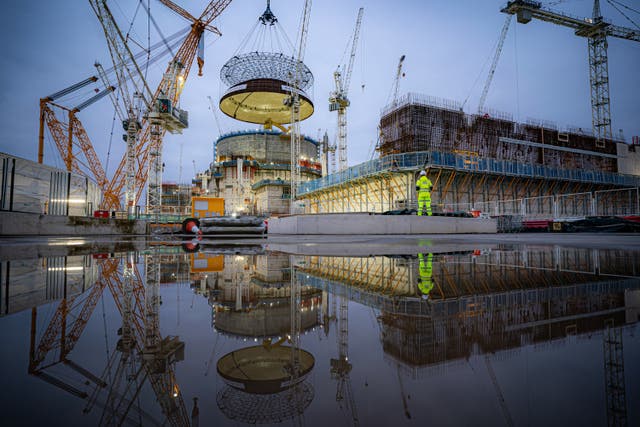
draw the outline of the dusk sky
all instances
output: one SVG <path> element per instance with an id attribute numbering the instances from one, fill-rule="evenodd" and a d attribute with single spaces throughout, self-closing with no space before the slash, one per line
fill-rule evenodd
<path id="1" fill-rule="evenodd" d="M 333 87 L 333 72 L 341 61 L 354 27 L 359 6 L 365 9 L 357 55 L 349 95 L 352 104 L 348 111 L 348 157 L 350 166 L 368 160 L 375 141 L 380 112 L 388 102 L 400 55 L 406 55 L 399 94 L 410 92 L 463 102 L 466 113 L 475 112 L 505 15 L 499 12 L 504 1 L 486 0 L 361 1 L 315 0 L 312 5 L 305 62 L 316 77 L 312 94 L 316 113 L 302 124 L 303 133 L 315 138 L 326 130 L 334 140 L 337 114 L 328 112 L 328 96 Z M 110 68 L 110 59 L 101 26 L 87 1 L 54 1 L 32 0 L 6 3 L 0 21 L 0 31 L 5 41 L 2 57 L 0 151 L 37 161 L 39 99 L 95 74 L 95 60 Z M 561 129 L 569 126 L 591 129 L 587 39 L 576 37 L 570 29 L 535 20 L 523 26 L 513 19 L 485 106 L 512 114 L 515 120 L 523 122 L 530 118 L 555 122 Z M 217 111 L 221 129 L 217 127 L 207 97 L 211 95 L 216 106 L 225 88 L 220 81 L 220 68 L 234 54 L 265 8 L 266 0 L 234 0 L 214 23 L 223 35 L 206 34 L 204 77 L 198 77 L 195 61 L 181 98 L 181 107 L 189 111 L 190 127 L 181 135 L 166 135 L 164 142 L 165 181 L 189 182 L 195 170 L 203 171 L 212 160 L 212 144 L 221 132 L 258 128 L 229 118 Z M 640 43 L 609 37 L 609 70 L 613 135 L 621 128 L 627 141 L 640 132 Z M 78 114 L 97 152 L 110 177 L 125 151 L 119 124 L 111 138 L 113 107 L 107 97 Z M 272 0 L 271 8 L 292 41 L 296 39 L 303 1 Z M 601 1 L 602 14 L 609 23 L 632 28 L 640 21 L 640 15 L 618 4 L 640 9 L 639 0 L 621 0 L 615 3 L 633 22 L 629 21 L 606 0 Z M 166 37 L 189 25 L 186 21 L 155 0 L 150 0 L 151 11 Z M 554 3 L 550 8 L 580 17 L 591 17 L 593 0 L 569 0 Z M 138 0 L 108 1 L 121 27 L 128 28 Z M 143 47 L 147 45 L 147 16 L 139 11 L 133 26 L 133 36 Z M 168 57 L 149 67 L 148 82 L 154 90 L 166 68 Z M 45 144 L 45 164 L 65 167 L 49 135 Z M 175 1 L 197 17 L 208 3 L 203 0 Z M 151 45 L 161 39 L 151 25 Z"/>

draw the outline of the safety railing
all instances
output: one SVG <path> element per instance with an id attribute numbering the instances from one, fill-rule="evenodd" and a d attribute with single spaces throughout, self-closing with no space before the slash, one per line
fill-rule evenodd
<path id="1" fill-rule="evenodd" d="M 450 203 L 442 204 L 432 199 L 432 213 L 452 213 L 467 212 L 474 215 L 487 214 L 491 216 L 517 216 L 525 220 L 559 219 L 566 218 L 578 218 L 592 216 L 629 216 L 640 215 L 640 187 L 625 189 L 552 195 L 485 202 Z M 302 209 L 298 209 L 298 213 L 333 213 L 337 212 L 350 213 L 363 212 L 380 213 L 392 211 L 411 210 L 418 210 L 417 201 L 398 200 L 391 202 L 375 202 L 371 201 L 349 202 L 342 197 L 328 198 L 324 197 L 318 200 L 306 199 L 297 202 Z"/>
<path id="2" fill-rule="evenodd" d="M 359 179 L 386 172 L 405 171 L 415 171 L 428 167 L 438 167 L 461 171 L 478 172 L 500 175 L 516 176 L 600 184 L 610 184 L 629 187 L 640 187 L 640 177 L 636 176 L 598 171 L 589 171 L 559 168 L 486 158 L 458 154 L 433 151 L 417 152 L 391 155 L 368 161 L 345 170 L 316 180 L 305 182 L 299 185 L 297 193 L 300 196 L 326 188 L 343 184 L 349 181 Z"/>

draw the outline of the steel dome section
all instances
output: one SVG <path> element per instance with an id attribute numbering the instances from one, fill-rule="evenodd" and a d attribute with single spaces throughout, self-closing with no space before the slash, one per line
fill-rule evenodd
<path id="1" fill-rule="evenodd" d="M 221 70 L 220 75 L 221 80 L 229 86 L 234 86 L 247 81 L 261 79 L 270 79 L 285 82 L 289 82 L 295 74 L 296 68 L 296 60 L 292 57 L 286 55 L 282 53 L 272 52 L 248 52 L 250 53 L 239 54 L 234 56 L 225 63 Z M 304 63 L 300 62 L 300 80 L 298 83 L 298 88 L 304 91 L 313 85 L 313 75 L 309 69 Z"/>
<path id="2" fill-rule="evenodd" d="M 267 124 L 271 123 L 286 124 L 291 123 L 291 108 L 287 105 L 287 101 L 290 96 L 292 89 L 285 81 L 273 79 L 262 78 L 245 81 L 230 87 L 222 97 L 219 104 L 221 111 L 230 117 L 245 122 L 260 124 Z M 300 101 L 300 120 L 305 120 L 313 114 L 314 110 L 313 103 L 303 90 L 298 90 Z"/>

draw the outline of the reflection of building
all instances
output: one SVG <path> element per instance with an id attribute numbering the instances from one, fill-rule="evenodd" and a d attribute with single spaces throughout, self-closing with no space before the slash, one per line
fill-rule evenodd
<path id="1" fill-rule="evenodd" d="M 232 133 L 220 136 L 216 143 L 217 158 L 210 171 L 208 194 L 215 197 L 225 198 L 225 210 L 226 214 L 239 213 L 289 213 L 290 167 L 291 159 L 290 136 L 275 131 L 259 130 Z M 320 177 L 321 172 L 317 141 L 304 136 L 300 144 L 301 181 L 306 181 Z"/>
<path id="2" fill-rule="evenodd" d="M 199 288 L 198 292 L 206 296 L 215 310 L 215 328 L 220 332 L 238 336 L 259 338 L 278 337 L 288 334 L 291 330 L 290 287 L 290 277 L 289 256 L 276 254 L 264 255 L 241 255 L 217 255 L 223 257 L 220 264 L 224 266 L 216 271 L 210 270 L 207 274 L 199 273 L 199 282 L 193 285 Z M 301 291 L 301 330 L 306 330 L 318 325 L 321 308 L 321 292 L 314 287 L 303 285 Z"/>
<path id="3" fill-rule="evenodd" d="M 545 247 L 514 247 L 495 250 L 484 254 L 433 254 L 433 287 L 428 303 L 419 298 L 416 280 L 418 262 L 399 258 L 371 257 L 365 258 L 307 257 L 298 276 L 302 282 L 381 310 L 382 340 L 385 353 L 409 369 L 463 359 L 478 351 L 484 353 L 518 348 L 523 345 L 548 342 L 571 335 L 603 330 L 606 321 L 613 321 L 614 326 L 638 322 L 640 309 L 640 253 L 609 250 L 575 249 Z M 613 273 L 634 278 L 621 278 Z"/>
<path id="4" fill-rule="evenodd" d="M 0 269 L 3 273 L 0 277 L 0 303 L 1 307 L 0 316 L 10 314 L 58 300 L 79 295 L 94 285 L 98 277 L 98 263 L 89 255 L 77 255 L 75 256 L 64 256 L 5 261 L 0 261 Z"/>

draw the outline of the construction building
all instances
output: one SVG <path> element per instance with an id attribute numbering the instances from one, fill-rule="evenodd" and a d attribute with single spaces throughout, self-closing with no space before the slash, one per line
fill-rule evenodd
<path id="1" fill-rule="evenodd" d="M 184 215 L 189 216 L 191 212 L 192 185 L 180 184 L 169 182 L 163 182 L 162 184 L 161 201 L 161 213 L 165 214 Z"/>
<path id="2" fill-rule="evenodd" d="M 380 157 L 318 180 L 301 184 L 297 196 L 304 201 L 305 213 L 338 212 L 379 212 L 415 206 L 415 175 L 424 168 L 433 183 L 432 198 L 435 212 L 474 208 L 501 215 L 494 203 L 535 198 L 539 206 L 529 206 L 538 212 L 552 211 L 553 197 L 560 194 L 607 192 L 609 199 L 603 205 L 629 204 L 628 195 L 622 193 L 619 201 L 610 195 L 610 190 L 640 187 L 640 146 L 626 144 L 622 136 L 600 142 L 589 131 L 577 128 L 560 129 L 552 123 L 529 121 L 523 124 L 514 121 L 507 113 L 466 114 L 457 102 L 408 93 L 383 111 L 380 122 Z M 638 201 L 635 194 L 631 207 L 636 210 Z"/>
<path id="3" fill-rule="evenodd" d="M 225 214 L 280 214 L 289 213 L 291 156 L 290 143 L 290 136 L 277 131 L 260 129 L 259 130 L 235 132 L 222 135 L 215 141 L 217 157 L 205 174 L 199 178 L 208 184 L 205 191 L 208 196 L 225 198 Z M 302 180 L 306 182 L 318 178 L 322 175 L 318 142 L 308 137 L 303 137 L 300 142 L 300 157 L 299 164 Z"/>

